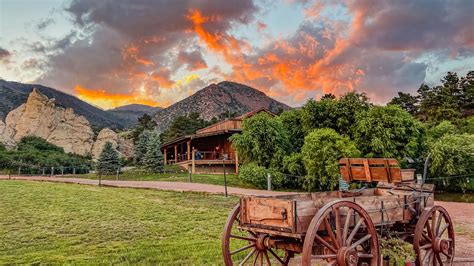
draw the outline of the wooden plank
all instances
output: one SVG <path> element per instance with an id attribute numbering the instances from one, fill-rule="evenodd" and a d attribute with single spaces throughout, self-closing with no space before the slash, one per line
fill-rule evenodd
<path id="1" fill-rule="evenodd" d="M 372 182 L 372 179 L 369 166 L 368 164 L 368 160 L 366 159 L 363 160 L 364 165 L 364 169 L 367 181 L 370 182 Z"/>
<path id="2" fill-rule="evenodd" d="M 247 197 L 244 202 L 245 206 L 245 224 L 259 225 L 263 226 L 283 228 L 293 230 L 294 219 L 293 204 L 293 200 L 286 200 L 271 198 Z"/>

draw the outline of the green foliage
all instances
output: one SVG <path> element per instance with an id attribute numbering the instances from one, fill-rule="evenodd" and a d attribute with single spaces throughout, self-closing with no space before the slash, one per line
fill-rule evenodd
<path id="1" fill-rule="evenodd" d="M 180 137 L 191 134 L 194 134 L 196 130 L 209 126 L 212 122 L 207 121 L 201 118 L 200 117 L 199 113 L 192 113 L 187 116 L 180 116 L 175 119 L 171 124 L 168 129 L 165 130 L 161 135 L 161 142 L 165 143 L 174 139 Z"/>
<path id="2" fill-rule="evenodd" d="M 156 123 L 154 119 L 150 115 L 146 114 L 145 113 L 142 117 L 138 118 L 137 125 L 133 128 L 132 133 L 132 137 L 135 143 L 138 141 L 139 137 L 144 131 L 148 130 L 152 130 L 156 127 Z"/>
<path id="3" fill-rule="evenodd" d="M 279 117 L 283 124 L 283 125 L 288 133 L 288 136 L 292 144 L 292 151 L 299 152 L 304 143 L 304 137 L 305 135 L 302 126 L 302 120 L 301 115 L 302 111 L 299 109 L 292 109 L 283 112 Z"/>
<path id="4" fill-rule="evenodd" d="M 41 169 L 46 167 L 49 172 L 50 167 L 65 167 L 65 173 L 72 173 L 72 168 L 78 168 L 77 173 L 89 170 L 91 164 L 90 157 L 86 157 L 73 154 L 66 154 L 63 149 L 50 143 L 43 139 L 38 137 L 29 136 L 21 139 L 18 144 L 16 150 L 8 150 L 2 145 L 0 145 L 0 168 L 14 170 L 21 167 L 23 173 L 39 173 Z"/>
<path id="5" fill-rule="evenodd" d="M 389 258 L 389 265 L 397 265 L 402 266 L 406 265 L 406 261 L 414 261 L 415 255 L 412 245 L 398 238 L 388 237 L 386 238 L 380 238 L 380 244 L 381 254 L 383 258 Z"/>
<path id="6" fill-rule="evenodd" d="M 320 101 L 310 100 L 304 105 L 301 111 L 302 128 L 306 134 L 310 133 L 312 130 L 320 128 L 331 128 L 342 134 L 350 136 L 351 134 L 351 130 L 356 120 L 356 116 L 358 113 L 365 112 L 369 109 L 371 105 L 366 95 L 362 93 L 351 92 L 344 95 L 338 100 L 334 97 L 323 97 Z"/>
<path id="7" fill-rule="evenodd" d="M 450 190 L 458 188 L 465 190 L 469 188 L 468 176 L 471 180 L 474 176 L 474 134 L 447 134 L 430 142 L 429 149 L 432 156 L 432 161 L 430 167 L 430 173 L 434 178 L 438 178 L 441 176 L 459 176 L 454 178 L 447 178 L 440 180 L 435 180 L 438 186 Z"/>
<path id="8" fill-rule="evenodd" d="M 242 162 L 247 163 L 253 162 L 260 166 L 267 168 L 275 167 L 276 168 L 280 168 L 284 155 L 288 152 L 290 145 L 288 134 L 281 120 L 271 116 L 266 113 L 259 113 L 243 121 L 243 129 L 242 133 L 231 136 L 230 139 L 238 153 Z"/>
<path id="9" fill-rule="evenodd" d="M 258 188 L 265 189 L 267 188 L 267 176 L 270 175 L 273 188 L 282 188 L 286 182 L 285 177 L 283 174 L 271 169 L 268 169 L 262 166 L 260 166 L 255 163 L 248 163 L 240 167 L 238 176 L 244 183 L 251 184 Z"/>
<path id="10" fill-rule="evenodd" d="M 398 92 L 398 96 L 394 97 L 389 103 L 389 104 L 396 105 L 400 106 L 402 109 L 406 111 L 412 115 L 416 115 L 418 112 L 418 101 L 417 97 L 412 95 L 408 93 L 400 92 Z"/>
<path id="11" fill-rule="evenodd" d="M 454 134 L 458 131 L 455 125 L 454 125 L 449 121 L 443 121 L 437 125 L 433 127 L 428 130 L 428 137 L 431 139 L 438 139 L 445 135 L 450 134 Z"/>
<path id="12" fill-rule="evenodd" d="M 144 163 L 144 158 L 148 148 L 151 137 L 153 133 L 153 132 L 149 130 L 145 130 L 139 135 L 138 139 L 135 144 L 134 149 L 134 163 L 138 165 L 143 165 Z"/>
<path id="13" fill-rule="evenodd" d="M 423 128 L 422 124 L 409 114 L 409 113 L 394 105 L 389 105 L 385 107 L 376 106 L 366 113 L 363 114 L 359 113 L 357 117 L 357 122 L 354 129 L 354 139 L 360 151 L 367 157 L 377 157 L 396 158 L 400 161 L 410 158 L 415 158 L 422 147 L 422 143 Z"/>
<path id="14" fill-rule="evenodd" d="M 308 191 L 333 189 L 337 183 L 339 175 L 339 159 L 343 157 L 356 157 L 360 156 L 360 152 L 356 148 L 355 144 L 346 137 L 339 135 L 335 130 L 327 128 L 315 130 L 306 136 L 304 145 L 302 149 L 302 156 L 307 174 L 305 178 L 303 186 Z"/>
<path id="15" fill-rule="evenodd" d="M 162 153 L 160 148 L 161 144 L 160 138 L 158 134 L 151 134 L 151 135 L 148 142 L 148 147 L 144 157 L 143 162 L 147 170 L 157 173 L 159 172 L 163 172 L 164 168 L 164 157 Z"/>
<path id="16" fill-rule="evenodd" d="M 114 149 L 112 143 L 108 142 L 106 142 L 100 155 L 97 164 L 97 171 L 101 174 L 113 174 L 117 172 L 119 170 L 120 166 L 120 161 L 118 152 Z"/>
<path id="17" fill-rule="evenodd" d="M 296 153 L 296 152 L 284 157 L 283 162 L 283 167 L 285 171 L 286 172 L 292 175 L 297 176 L 302 176 L 306 175 L 306 171 L 304 166 L 303 157 L 301 153 L 300 152 Z"/>

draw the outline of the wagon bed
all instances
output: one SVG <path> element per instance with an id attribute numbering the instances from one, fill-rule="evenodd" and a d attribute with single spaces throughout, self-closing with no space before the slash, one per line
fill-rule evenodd
<path id="1" fill-rule="evenodd" d="M 252 231 L 292 237 L 303 239 L 311 221 L 319 209 L 328 203 L 338 199 L 349 201 L 356 203 L 367 211 L 375 226 L 390 225 L 397 223 L 409 223 L 413 217 L 417 215 L 417 210 L 421 210 L 429 206 L 433 206 L 434 202 L 432 190 L 432 186 L 425 187 L 423 193 L 415 188 L 390 186 L 387 184 L 379 184 L 379 187 L 357 191 L 339 192 L 341 191 L 297 194 L 274 196 L 248 196 L 242 197 L 240 201 L 241 211 L 241 227 Z"/>

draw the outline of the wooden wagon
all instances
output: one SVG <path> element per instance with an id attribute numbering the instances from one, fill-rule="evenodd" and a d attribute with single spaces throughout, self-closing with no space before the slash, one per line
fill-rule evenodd
<path id="1" fill-rule="evenodd" d="M 225 265 L 262 265 L 275 263 L 285 265 L 297 254 L 296 263 L 304 265 L 381 265 L 383 261 L 380 254 L 379 237 L 394 236 L 412 244 L 415 252 L 417 265 L 443 265 L 452 263 L 454 256 L 454 229 L 449 214 L 442 206 L 434 206 L 433 185 L 414 184 L 414 170 L 400 169 L 396 160 L 379 158 L 367 159 L 345 158 L 340 160 L 340 172 L 345 181 L 378 181 L 377 187 L 357 190 L 269 196 L 246 196 L 241 198 L 239 203 L 230 213 L 224 229 L 222 240 L 222 251 Z"/>

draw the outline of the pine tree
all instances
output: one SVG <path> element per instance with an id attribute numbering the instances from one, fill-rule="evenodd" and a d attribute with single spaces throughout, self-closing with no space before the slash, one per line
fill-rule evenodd
<path id="1" fill-rule="evenodd" d="M 160 138 L 158 134 L 152 134 L 149 140 L 148 144 L 148 148 L 143 161 L 145 166 L 149 171 L 154 172 L 163 172 L 164 168 L 164 158 L 160 148 L 161 144 Z"/>
<path id="2" fill-rule="evenodd" d="M 119 155 L 117 151 L 113 148 L 112 143 L 108 142 L 106 142 L 97 162 L 97 171 L 102 174 L 114 174 L 119 169 L 120 165 Z"/>
<path id="3" fill-rule="evenodd" d="M 149 145 L 150 139 L 153 133 L 148 130 L 144 130 L 139 136 L 137 142 L 135 146 L 134 156 L 134 160 L 135 164 L 140 165 L 144 165 L 144 157 L 147 151 Z"/>

